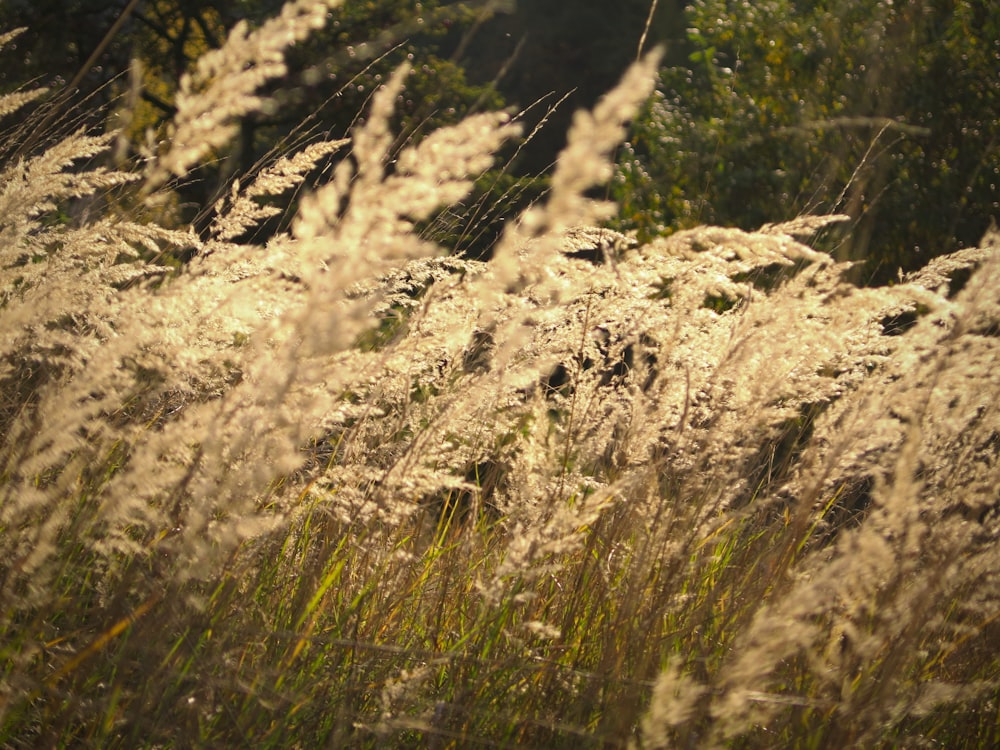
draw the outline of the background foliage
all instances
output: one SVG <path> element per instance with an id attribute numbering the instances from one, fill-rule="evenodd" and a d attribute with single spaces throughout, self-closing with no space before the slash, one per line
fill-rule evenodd
<path id="1" fill-rule="evenodd" d="M 840 211 L 854 218 L 854 230 L 838 251 L 843 259 L 868 259 L 862 277 L 884 281 L 954 247 L 975 244 L 1000 206 L 1000 5 L 984 0 L 921 0 L 892 3 L 870 0 L 734 2 L 730 0 L 697 0 L 686 9 L 688 62 L 663 71 L 660 89 L 636 124 L 633 137 L 623 150 L 615 193 L 623 207 L 620 226 L 637 230 L 644 236 L 707 222 L 749 227 L 806 213 Z"/>
<path id="2" fill-rule="evenodd" d="M 883 282 L 955 247 L 974 245 L 1000 206 L 1000 8 L 987 0 L 918 0 L 896 3 L 862 0 L 734 2 L 730 0 L 699 0 L 686 7 L 674 0 L 657 4 L 646 43 L 666 42 L 669 51 L 659 90 L 636 123 L 621 153 L 614 195 L 623 209 L 616 225 L 646 238 L 705 222 L 751 228 L 810 212 L 841 211 L 854 218 L 853 232 L 838 245 L 839 258 L 868 261 L 858 276 Z M 372 0 L 349 3 L 328 28 L 289 52 L 293 74 L 280 82 L 275 110 L 246 116 L 239 141 L 184 186 L 176 221 L 205 227 L 212 215 L 191 207 L 211 205 L 227 178 L 252 172 L 273 149 L 325 133 L 341 138 L 350 128 L 374 87 L 404 58 L 420 60 L 399 110 L 399 144 L 474 111 L 508 105 L 524 112 L 528 133 L 544 122 L 497 172 L 484 176 L 469 203 L 478 206 L 471 227 L 441 216 L 434 231 L 447 245 L 482 255 L 498 234 L 502 216 L 538 197 L 574 109 L 591 105 L 635 57 L 650 5 L 647 0 L 515 3 Z M 22 73 L 78 86 L 79 94 L 107 102 L 127 89 L 126 72 L 133 57 L 143 62 L 141 102 L 130 125 L 136 135 L 169 119 L 178 78 L 204 50 L 218 47 L 239 18 L 257 24 L 280 9 L 278 0 L 154 0 L 108 3 L 11 0 L 0 8 L 0 25 L 28 25 L 17 57 L 6 57 L 0 80 L 23 80 Z M 101 46 L 104 35 L 123 14 L 125 23 Z M 95 65 L 85 66 L 90 52 L 102 48 Z"/>

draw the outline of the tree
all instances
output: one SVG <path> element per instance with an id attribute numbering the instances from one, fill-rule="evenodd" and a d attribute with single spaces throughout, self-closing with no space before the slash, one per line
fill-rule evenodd
<path id="1" fill-rule="evenodd" d="M 664 70 L 659 92 L 651 99 L 620 159 L 615 191 L 623 206 L 619 225 L 647 236 L 708 221 L 749 228 L 811 212 L 847 212 L 854 220 L 853 231 L 837 250 L 840 257 L 867 261 L 862 274 L 879 282 L 924 264 L 929 257 L 978 242 L 993 215 L 1000 213 L 1000 77 L 1000 7 L 985 0 L 921 0 L 893 4 L 869 0 L 730 2 L 723 0 L 698 0 L 688 8 L 688 65 Z"/>

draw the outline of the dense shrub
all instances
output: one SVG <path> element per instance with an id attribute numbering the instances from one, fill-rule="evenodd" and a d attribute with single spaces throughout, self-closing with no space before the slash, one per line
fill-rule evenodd
<path id="1" fill-rule="evenodd" d="M 887 281 L 957 247 L 974 245 L 1000 209 L 1000 9 L 995 3 L 974 0 L 891 3 L 848 0 L 826 2 L 697 0 L 688 7 L 689 66 L 665 70 L 658 92 L 649 100 L 620 156 L 614 194 L 622 204 L 620 227 L 637 229 L 646 237 L 707 222 L 751 228 L 807 212 L 842 212 L 851 215 L 853 231 L 838 249 L 838 257 L 867 263 L 859 277 Z"/>

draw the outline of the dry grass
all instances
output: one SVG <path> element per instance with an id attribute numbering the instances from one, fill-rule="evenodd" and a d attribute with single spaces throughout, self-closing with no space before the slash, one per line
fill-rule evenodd
<path id="1" fill-rule="evenodd" d="M 388 80 L 350 140 L 313 144 L 233 188 L 206 237 L 159 225 L 170 182 L 223 143 L 230 119 L 258 105 L 256 86 L 282 71 L 279 50 L 312 27 L 332 3 L 299 2 L 257 33 L 240 29 L 185 87 L 174 141 L 140 168 L 99 166 L 115 136 L 79 133 L 29 158 L 15 158 L 17 137 L 4 146 L 0 186 L 0 741 L 4 746 L 187 747 L 992 747 L 1000 741 L 1000 471 L 1000 370 L 1000 244 L 995 234 L 887 288 L 862 289 L 808 239 L 835 229 L 840 217 L 803 217 L 753 233 L 706 226 L 638 247 L 627 238 L 592 228 L 615 209 L 586 196 L 611 176 L 610 156 L 635 108 L 649 93 L 658 59 L 648 56 L 590 113 L 578 114 L 545 202 L 514 218 L 489 263 L 466 261 L 420 237 L 417 226 L 463 198 L 518 128 L 505 114 L 480 114 L 394 154 L 388 123 L 408 70 Z M 260 202 L 297 186 L 314 161 L 343 153 L 328 182 L 301 201 L 289 231 L 260 246 L 234 241 L 273 210 Z M 0 97 L 3 114 L 26 106 L 32 92 Z"/>

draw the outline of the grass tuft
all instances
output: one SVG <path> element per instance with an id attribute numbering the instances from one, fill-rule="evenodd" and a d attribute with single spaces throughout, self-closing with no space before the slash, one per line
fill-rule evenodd
<path id="1" fill-rule="evenodd" d="M 807 244 L 810 236 L 843 217 L 800 217 L 753 232 L 703 226 L 643 244 L 596 227 L 614 208 L 589 196 L 610 177 L 612 152 L 653 84 L 658 56 L 646 56 L 592 111 L 578 114 L 544 200 L 513 218 L 489 262 L 470 261 L 422 237 L 418 228 L 448 207 L 455 215 L 504 144 L 521 136 L 506 114 L 479 114 L 396 151 L 390 121 L 409 69 L 388 79 L 349 138 L 318 142 L 279 157 L 245 186 L 234 181 L 203 236 L 169 223 L 170 184 L 224 144 L 238 118 L 262 105 L 256 89 L 282 72 L 281 51 L 324 20 L 335 3 L 297 1 L 254 33 L 240 27 L 183 85 L 173 142 L 142 164 L 102 167 L 117 134 L 77 133 L 25 159 L 0 151 L 0 740 L 4 747 L 717 747 L 992 747 L 1000 742 L 1000 568 L 999 261 L 995 239 L 939 259 L 888 288 L 858 288 L 848 269 Z M 328 180 L 286 210 L 279 202 L 319 161 L 333 158 Z M 257 223 L 286 211 L 294 217 L 265 246 L 248 239 Z M 8 116 L 40 94 L 21 92 L 0 98 L 0 113 Z"/>

